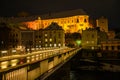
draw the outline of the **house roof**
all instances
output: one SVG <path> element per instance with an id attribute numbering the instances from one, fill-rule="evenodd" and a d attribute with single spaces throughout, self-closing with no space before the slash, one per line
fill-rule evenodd
<path id="1" fill-rule="evenodd" d="M 52 22 L 49 26 L 44 29 L 47 30 L 63 30 L 62 27 L 57 24 L 58 23 Z"/>

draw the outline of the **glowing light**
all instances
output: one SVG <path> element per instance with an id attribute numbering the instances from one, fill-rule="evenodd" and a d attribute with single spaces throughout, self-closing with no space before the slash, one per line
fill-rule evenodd
<path id="1" fill-rule="evenodd" d="M 81 40 L 76 40 L 77 45 L 79 46 L 81 44 Z"/>
<path id="2" fill-rule="evenodd" d="M 7 51 L 1 51 L 1 53 L 7 53 Z"/>
<path id="3" fill-rule="evenodd" d="M 18 61 L 17 59 L 13 59 L 15 60 L 11 60 L 11 66 L 16 66 Z"/>
<path id="4" fill-rule="evenodd" d="M 1 62 L 1 69 L 3 69 L 7 68 L 8 64 L 8 61 L 3 61 L 5 62 Z"/>
<path id="5" fill-rule="evenodd" d="M 13 53 L 17 51 L 16 50 L 12 50 Z"/>

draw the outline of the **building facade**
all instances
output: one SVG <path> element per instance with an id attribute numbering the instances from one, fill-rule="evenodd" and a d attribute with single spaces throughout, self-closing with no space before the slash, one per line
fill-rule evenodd
<path id="1" fill-rule="evenodd" d="M 99 28 L 88 28 L 90 29 L 83 30 L 82 35 L 82 48 L 85 49 L 99 49 L 100 47 L 100 42 L 103 41 L 107 40 L 107 36 L 106 32 L 100 31 Z"/>
<path id="2" fill-rule="evenodd" d="M 49 26 L 44 29 L 40 29 L 39 31 L 39 35 L 36 37 L 40 39 L 36 39 L 37 41 L 35 42 L 37 42 L 36 46 L 39 47 L 37 46 L 42 47 L 48 48 L 59 47 L 64 47 L 65 45 L 65 36 L 64 31 L 61 26 L 60 26 L 56 23 L 51 23 Z"/>
<path id="3" fill-rule="evenodd" d="M 64 28 L 65 33 L 72 33 L 77 32 L 82 33 L 82 30 L 86 30 L 84 29 L 89 28 L 89 16 L 81 9 L 76 9 L 78 10 L 73 10 L 67 11 L 56 13 L 51 13 L 43 15 L 42 14 L 39 18 L 38 16 L 38 20 L 37 20 L 32 21 L 24 22 L 28 27 L 33 29 L 35 30 L 39 29 L 43 29 L 50 25 L 52 22 L 56 22 L 58 25 L 62 26 L 63 30 Z"/>
<path id="4" fill-rule="evenodd" d="M 109 30 L 107 34 L 108 34 L 108 39 L 114 39 L 115 37 L 115 31 Z"/>
<path id="5" fill-rule="evenodd" d="M 0 23 L 0 50 L 9 49 L 10 44 L 9 41 L 10 36 L 8 35 L 12 32 L 10 32 L 11 30 L 12 29 L 8 27 L 7 24 L 3 23 Z"/>
<path id="6" fill-rule="evenodd" d="M 120 40 L 118 39 L 112 39 L 110 40 L 102 41 L 101 44 L 101 49 L 104 51 L 115 51 L 120 52 Z"/>

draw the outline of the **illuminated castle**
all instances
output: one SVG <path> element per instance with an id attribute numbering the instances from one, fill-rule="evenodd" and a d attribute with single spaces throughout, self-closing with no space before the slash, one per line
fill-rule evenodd
<path id="1" fill-rule="evenodd" d="M 81 9 L 76 9 L 78 10 L 73 10 L 67 11 L 56 13 L 51 13 L 43 15 L 40 16 L 40 18 L 39 16 L 37 20 L 32 21 L 24 22 L 28 27 L 35 30 L 47 28 L 45 27 L 49 26 L 52 22 L 56 22 L 59 26 L 63 26 L 62 27 L 65 31 L 65 33 L 70 32 L 68 33 L 80 32 L 81 34 L 82 30 L 86 30 L 85 29 L 90 27 L 89 22 L 89 16 Z"/>

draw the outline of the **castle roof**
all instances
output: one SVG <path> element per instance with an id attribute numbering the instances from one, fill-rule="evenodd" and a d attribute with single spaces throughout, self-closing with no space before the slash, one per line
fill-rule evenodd
<path id="1" fill-rule="evenodd" d="M 72 16 L 81 15 L 87 15 L 87 13 L 82 9 L 78 9 L 74 10 L 71 10 L 59 12 L 51 13 L 46 14 L 42 15 L 40 15 L 41 19 L 47 19 L 60 18 L 68 17 Z"/>
<path id="2" fill-rule="evenodd" d="M 58 23 L 52 22 L 49 26 L 44 29 L 45 30 L 63 30 L 62 27 L 57 24 Z"/>

